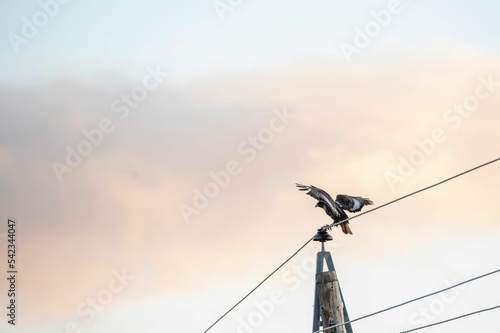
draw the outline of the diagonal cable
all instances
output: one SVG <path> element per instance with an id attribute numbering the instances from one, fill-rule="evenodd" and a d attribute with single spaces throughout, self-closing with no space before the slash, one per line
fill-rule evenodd
<path id="1" fill-rule="evenodd" d="M 366 211 L 353 216 L 347 219 L 326 226 L 324 227 L 328 229 L 339 224 L 344 223 L 348 221 L 381 208 L 389 205 L 406 198 L 434 187 L 466 174 L 473 171 L 488 165 L 496 162 L 500 160 L 500 157 L 495 159 L 488 162 L 482 164 L 458 174 L 436 183 L 398 198 L 376 207 Z M 227 311 L 220 317 L 210 326 L 203 332 L 206 333 L 235 308 L 249 296 L 282 267 L 305 247 L 313 238 L 309 238 L 305 244 L 303 245 L 286 260 L 273 271 L 265 278 L 254 288 L 239 301 Z"/>
<path id="2" fill-rule="evenodd" d="M 319 333 L 324 331 L 330 329 L 348 324 L 357 321 L 379 314 L 413 302 L 429 297 L 448 290 L 457 287 L 471 282 L 485 277 L 500 272 L 500 269 L 472 278 L 456 284 L 440 290 L 421 296 L 404 302 L 375 312 L 363 316 L 349 321 L 324 328 L 314 332 L 315 333 Z"/>
<path id="3" fill-rule="evenodd" d="M 478 169 L 488 165 L 496 162 L 500 160 L 500 157 L 490 161 L 477 166 L 455 175 L 433 184 L 423 188 L 415 191 L 403 196 L 376 207 L 355 215 L 347 219 L 334 223 L 325 226 L 325 228 L 330 229 L 334 226 L 336 226 L 363 215 L 369 213 L 387 206 L 396 202 L 404 199 L 414 195 L 432 188 L 459 177 Z"/>
<path id="4" fill-rule="evenodd" d="M 304 244 L 294 253 L 280 265 L 273 271 L 255 287 L 248 293 L 239 301 L 220 317 L 209 327 L 203 332 L 205 333 L 207 332 L 222 319 L 249 296 L 267 280 L 282 267 L 289 261 L 297 254 L 307 245 L 308 245 L 312 238 L 311 238 Z"/>
<path id="5" fill-rule="evenodd" d="M 500 305 L 496 305 L 498 306 L 491 307 L 468 313 L 462 315 L 438 322 L 430 324 L 416 328 L 401 332 L 402 333 L 407 333 L 415 331 L 433 326 L 439 325 L 444 323 L 452 321 L 483 312 L 490 311 L 495 309 L 500 308 Z"/>

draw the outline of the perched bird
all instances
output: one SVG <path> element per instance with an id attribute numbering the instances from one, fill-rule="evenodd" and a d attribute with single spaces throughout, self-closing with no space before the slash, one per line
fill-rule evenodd
<path id="1" fill-rule="evenodd" d="M 348 217 L 344 210 L 351 212 L 359 212 L 363 206 L 374 204 L 371 200 L 366 198 L 341 194 L 337 195 L 335 202 L 330 195 L 325 191 L 312 185 L 308 186 L 296 183 L 296 186 L 302 191 L 308 191 L 306 194 L 314 198 L 318 201 L 315 207 L 319 207 L 323 209 L 335 222 L 339 222 L 348 218 Z M 342 231 L 346 234 L 352 234 L 348 221 L 344 223 L 340 224 Z"/>

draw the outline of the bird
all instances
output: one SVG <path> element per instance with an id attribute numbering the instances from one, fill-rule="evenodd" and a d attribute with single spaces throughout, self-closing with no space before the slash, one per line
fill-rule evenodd
<path id="1" fill-rule="evenodd" d="M 357 196 L 351 196 L 343 194 L 337 194 L 335 202 L 332 198 L 326 191 L 312 185 L 308 186 L 297 183 L 296 184 L 300 191 L 307 191 L 306 194 L 314 198 L 318 201 L 315 207 L 319 207 L 323 209 L 328 216 L 332 218 L 335 223 L 348 219 L 348 217 L 344 210 L 353 213 L 358 212 L 366 205 L 372 205 L 373 203 L 370 199 Z M 348 221 L 340 224 L 341 227 L 344 234 L 352 234 Z"/>

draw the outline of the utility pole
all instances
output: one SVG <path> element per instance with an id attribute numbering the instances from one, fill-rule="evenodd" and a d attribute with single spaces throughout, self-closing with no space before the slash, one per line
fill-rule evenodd
<path id="1" fill-rule="evenodd" d="M 336 272 L 330 252 L 325 251 L 325 242 L 334 239 L 324 228 L 320 228 L 312 240 L 321 242 L 321 251 L 317 253 L 316 274 L 316 282 L 313 319 L 313 332 L 317 332 L 320 328 L 324 328 L 348 321 L 349 317 L 347 311 Z M 350 323 L 345 325 L 340 326 L 324 331 L 326 333 L 354 333 Z M 324 272 L 324 261 L 327 265 L 327 271 Z"/>

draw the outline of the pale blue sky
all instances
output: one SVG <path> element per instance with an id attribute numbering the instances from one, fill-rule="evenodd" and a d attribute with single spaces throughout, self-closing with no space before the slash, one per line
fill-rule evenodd
<path id="1" fill-rule="evenodd" d="M 3 1 L 0 5 L 0 212 L 20 220 L 21 271 L 19 326 L 13 328 L 0 319 L 0 332 L 59 333 L 74 320 L 86 333 L 180 332 L 203 331 L 329 220 L 311 198 L 296 190 L 295 182 L 317 185 L 332 194 L 364 195 L 379 205 L 498 157 L 500 146 L 498 127 L 500 120 L 500 3 L 491 1 L 402 1 L 402 11 L 348 63 L 340 48 L 341 43 L 354 44 L 355 31 L 373 20 L 370 12 L 384 10 L 390 1 L 326 1 L 243 0 L 222 22 L 212 6 L 213 1 L 121 1 L 71 0 L 16 54 L 9 44 L 8 33 L 21 33 L 24 18 L 40 13 L 39 1 Z M 352 221 L 353 236 L 348 237 L 335 227 L 330 244 L 352 319 L 446 286 L 444 280 L 460 281 L 497 269 L 500 246 L 500 207 L 492 202 L 498 197 L 500 162 Z M 310 244 L 209 333 L 237 332 L 238 320 L 255 314 L 255 301 L 267 300 L 272 289 L 282 290 L 287 300 L 253 332 L 311 331 L 314 277 L 311 270 L 296 291 L 282 277 L 303 261 L 313 260 L 319 244 Z M 434 312 L 437 321 L 499 304 L 498 276 L 476 283 L 453 302 Z M 355 332 L 388 333 L 414 328 L 413 314 L 436 303 L 437 297 L 355 324 Z M 106 288 L 113 270 L 123 269 L 137 277 L 89 322 L 76 309 Z M 484 331 L 499 332 L 498 311 L 428 329 L 427 333 Z M 242 167 L 196 215 L 186 218 L 181 207 L 191 206 L 232 160 Z M 270 131 L 279 110 L 293 115 L 287 125 L 252 150 L 257 158 L 251 161 L 239 150 Z M 171 73 L 150 90 L 153 76 L 147 68 Z M 456 113 L 455 107 L 477 102 L 471 113 Z M 112 121 L 113 132 L 101 130 L 102 121 Z M 195 302 L 201 313 L 195 322 L 190 311 Z M 5 284 L 0 283 L 0 305 L 6 298 Z M 433 141 L 436 129 L 447 139 Z M 450 111 L 459 125 L 450 127 Z M 399 175 L 394 185 L 386 175 Z M 123 102 L 132 95 L 135 107 Z M 477 91 L 490 92 L 478 100 Z M 6 233 L 4 222 L 0 224 L 0 234 Z M 64 173 L 54 166 L 65 164 Z"/>
<path id="2" fill-rule="evenodd" d="M 305 5 L 300 1 L 244 1 L 232 11 L 225 14 L 225 20 L 221 21 L 210 1 L 165 2 L 157 1 L 110 1 L 104 2 L 74 0 L 60 7 L 60 11 L 26 44 L 22 44 L 17 54 L 12 50 L 7 36 L 9 32 L 20 33 L 24 17 L 30 18 L 41 9 L 37 1 L 11 2 L 0 4 L 1 63 L 0 82 L 4 85 L 31 85 L 63 76 L 75 76 L 92 80 L 108 72 L 119 72 L 123 75 L 142 75 L 144 67 L 153 63 L 160 63 L 179 76 L 195 76 L 280 65 L 296 65 L 318 61 L 346 62 L 339 49 L 340 42 L 352 43 L 355 26 L 362 27 L 372 19 L 369 12 L 387 7 L 388 1 L 360 1 L 348 4 L 337 1 L 319 1 Z M 413 53 L 428 52 L 427 40 L 441 38 L 476 48 L 487 54 L 498 55 L 500 50 L 500 23 L 496 16 L 500 11 L 500 4 L 492 1 L 473 2 L 465 1 L 401 1 L 402 12 L 393 17 L 391 22 L 362 54 L 353 59 L 357 62 L 377 61 L 377 47 L 391 48 L 395 52 L 384 52 L 384 61 Z"/>

